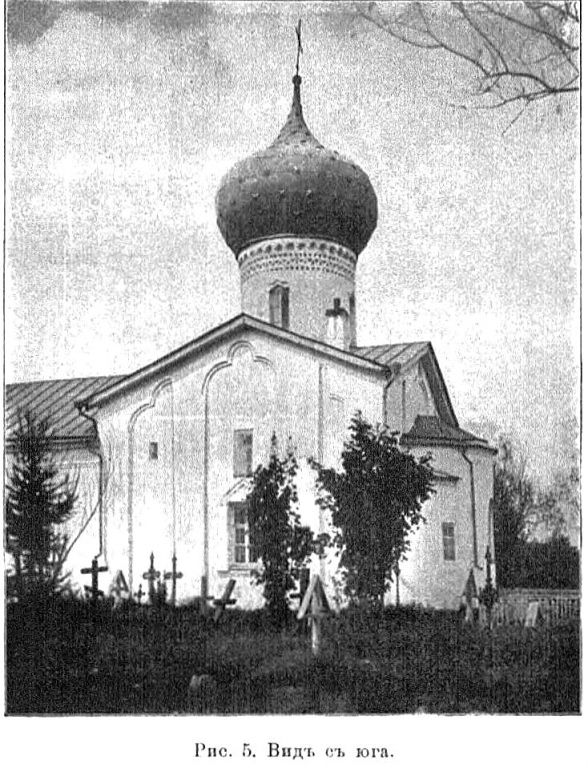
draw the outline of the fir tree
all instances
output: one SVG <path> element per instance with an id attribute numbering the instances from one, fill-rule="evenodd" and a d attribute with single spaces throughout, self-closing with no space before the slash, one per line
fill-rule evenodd
<path id="1" fill-rule="evenodd" d="M 72 515 L 77 496 L 77 481 L 68 474 L 61 474 L 52 454 L 49 422 L 45 419 L 38 420 L 29 412 L 20 415 L 17 429 L 13 435 L 15 453 L 13 464 L 7 476 L 5 499 L 6 512 L 5 521 L 6 549 L 13 556 L 15 574 L 8 582 L 10 592 L 21 599 L 24 595 L 47 596 L 60 590 L 65 579 L 63 572 L 67 543 L 67 537 L 60 532 L 59 527 Z"/>

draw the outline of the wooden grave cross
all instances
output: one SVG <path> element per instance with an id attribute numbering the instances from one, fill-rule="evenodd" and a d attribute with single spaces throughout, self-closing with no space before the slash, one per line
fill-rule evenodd
<path id="1" fill-rule="evenodd" d="M 227 605 L 233 605 L 238 601 L 235 599 L 231 599 L 231 595 L 235 586 L 236 580 L 234 579 L 230 579 L 227 584 L 221 598 L 213 601 L 213 604 L 216 608 L 213 618 L 214 623 L 217 623 L 221 617 Z"/>
<path id="2" fill-rule="evenodd" d="M 139 606 L 141 603 L 141 601 L 145 593 L 144 593 L 142 588 L 142 584 L 139 584 L 139 588 L 137 592 L 135 594 L 135 598 L 136 596 Z"/>
<path id="3" fill-rule="evenodd" d="M 143 574 L 143 579 L 147 580 L 149 585 L 149 600 L 152 605 L 155 603 L 155 584 L 156 580 L 161 576 L 160 571 L 155 570 L 154 565 L 154 556 L 153 551 L 150 556 L 150 569 Z"/>
<path id="4" fill-rule="evenodd" d="M 172 584 L 171 593 L 171 602 L 175 607 L 176 601 L 176 586 L 177 580 L 183 578 L 183 573 L 177 571 L 177 557 L 176 557 L 175 551 L 172 557 L 172 571 L 164 571 L 164 580 L 171 580 Z"/>
<path id="5" fill-rule="evenodd" d="M 97 557 L 92 558 L 92 564 L 90 568 L 84 568 L 79 571 L 83 574 L 91 574 L 91 586 L 85 585 L 84 589 L 90 593 L 92 603 L 96 604 L 98 597 L 104 595 L 103 591 L 98 588 L 98 576 L 100 572 L 105 572 L 109 569 L 105 566 L 99 567 Z"/>
<path id="6" fill-rule="evenodd" d="M 297 614 L 297 619 L 300 620 L 307 617 L 311 625 L 311 644 L 312 654 L 316 657 L 320 654 L 321 646 L 321 622 L 323 618 L 331 613 L 331 610 L 321 581 L 319 576 L 315 574 L 312 579 L 305 594 Z"/>

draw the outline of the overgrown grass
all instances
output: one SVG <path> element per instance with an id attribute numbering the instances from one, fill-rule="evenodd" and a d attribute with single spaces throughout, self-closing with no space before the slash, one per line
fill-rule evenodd
<path id="1" fill-rule="evenodd" d="M 163 609 L 159 612 L 145 608 L 117 609 L 102 604 L 96 613 L 84 603 L 58 601 L 40 606 L 8 605 L 7 614 L 7 713 L 165 713 L 198 711 L 232 713 L 297 712 L 336 713 L 465 712 L 579 712 L 579 627 L 575 625 L 532 629 L 509 627 L 492 630 L 464 624 L 455 613 L 392 608 L 377 614 L 351 610 L 324 620 L 324 650 L 319 660 L 312 659 L 307 632 L 296 624 L 277 632 L 262 612 L 229 612 L 217 627 L 200 616 L 196 608 Z M 194 674 L 212 676 L 215 685 L 213 693 L 190 699 L 187 685 Z"/>

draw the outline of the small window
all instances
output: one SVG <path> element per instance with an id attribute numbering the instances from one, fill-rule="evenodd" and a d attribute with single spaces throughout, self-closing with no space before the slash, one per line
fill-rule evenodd
<path id="1" fill-rule="evenodd" d="M 253 434 L 252 430 L 236 430 L 234 434 L 233 457 L 234 477 L 242 477 L 252 475 L 252 460 Z"/>
<path id="2" fill-rule="evenodd" d="M 455 561 L 456 558 L 455 553 L 455 527 L 454 523 L 445 522 L 447 523 L 442 523 L 443 556 L 445 561 Z"/>
<path id="3" fill-rule="evenodd" d="M 277 326 L 287 329 L 289 328 L 289 288 L 284 286 L 279 285 L 272 288 L 269 293 L 270 323 Z"/>
<path id="4" fill-rule="evenodd" d="M 258 553 L 251 539 L 248 522 L 248 515 L 246 502 L 229 504 L 229 537 L 231 550 L 230 557 L 232 565 L 243 566 L 257 562 L 258 558 Z"/>
<path id="5" fill-rule="evenodd" d="M 158 458 L 158 443 L 156 442 L 150 442 L 149 445 L 149 459 L 152 460 L 157 460 Z"/>

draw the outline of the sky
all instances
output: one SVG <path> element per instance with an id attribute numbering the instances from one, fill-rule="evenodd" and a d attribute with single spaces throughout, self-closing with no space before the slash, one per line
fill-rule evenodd
<path id="1" fill-rule="evenodd" d="M 222 176 L 235 162 L 271 143 L 288 115 L 296 50 L 295 23 L 303 18 L 302 95 L 305 119 L 319 141 L 353 159 L 368 173 L 379 200 L 379 225 L 359 260 L 357 275 L 358 343 L 363 344 L 431 340 L 461 424 L 490 439 L 509 434 L 541 483 L 568 467 L 575 448 L 579 405 L 578 106 L 575 96 L 548 100 L 528 110 L 506 131 L 515 112 L 480 109 L 473 91 L 472 70 L 454 57 L 404 46 L 360 18 L 350 3 L 195 3 L 73 2 L 38 4 L 19 1 L 8 7 L 7 84 L 5 369 L 7 382 L 129 373 L 240 312 L 237 264 L 215 225 L 214 197 Z"/>

